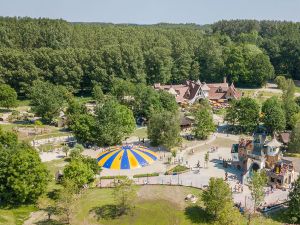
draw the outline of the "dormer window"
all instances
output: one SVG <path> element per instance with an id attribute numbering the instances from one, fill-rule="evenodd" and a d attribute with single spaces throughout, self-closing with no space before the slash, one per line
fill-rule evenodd
<path id="1" fill-rule="evenodd" d="M 222 92 L 222 88 L 220 86 L 217 90 L 218 93 Z"/>

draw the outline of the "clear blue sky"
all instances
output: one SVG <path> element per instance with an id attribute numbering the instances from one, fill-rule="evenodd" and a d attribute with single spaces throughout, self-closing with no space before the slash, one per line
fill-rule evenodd
<path id="1" fill-rule="evenodd" d="M 162 22 L 175 23 L 190 23 L 205 24 L 214 22 L 223 19 L 264 19 L 277 20 L 300 21 L 300 0 L 0 0 L 0 16 L 24 16 L 37 17 L 60 18 L 70 21 L 95 22 L 129 23 L 146 24 L 150 24 Z"/>

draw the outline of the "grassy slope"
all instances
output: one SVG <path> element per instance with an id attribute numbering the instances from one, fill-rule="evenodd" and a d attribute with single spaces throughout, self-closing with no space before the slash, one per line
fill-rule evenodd
<path id="1" fill-rule="evenodd" d="M 93 189 L 87 191 L 77 203 L 75 207 L 76 209 L 72 222 L 73 225 L 88 224 L 121 225 L 137 225 L 172 224 L 189 225 L 198 224 L 203 225 L 208 224 L 212 224 L 211 221 L 208 221 L 206 213 L 201 209 L 201 203 L 197 205 L 188 204 L 184 209 L 180 209 L 176 203 L 162 199 L 155 199 L 142 200 L 137 197 L 133 212 L 115 219 L 107 219 L 99 218 L 97 214 L 94 213 L 94 209 L 108 205 L 114 204 L 112 189 Z M 267 225 L 278 225 L 281 223 L 262 217 L 253 218 L 253 225 L 258 225 L 262 224 Z M 181 187 L 182 191 L 185 193 L 191 193 L 199 195 L 200 191 L 196 189 Z M 158 192 L 160 197 L 163 192 L 164 187 L 160 185 L 159 189 L 162 189 L 162 193 Z M 246 220 L 241 221 L 241 225 L 246 224 Z M 158 191 L 156 187 L 156 191 Z"/>
<path id="2" fill-rule="evenodd" d="M 168 201 L 160 199 L 146 200 L 140 200 L 136 199 L 137 202 L 135 204 L 134 212 L 116 219 L 98 219 L 97 214 L 93 214 L 93 209 L 106 205 L 114 204 L 114 201 L 112 193 L 113 189 L 93 189 L 86 192 L 79 201 L 76 205 L 80 205 L 80 209 L 75 214 L 72 224 L 78 225 L 83 223 L 84 221 L 93 224 L 99 224 L 116 225 L 120 224 L 124 225 L 143 224 L 147 225 L 156 224 L 194 224 L 185 215 L 185 211 L 178 208 L 175 203 Z M 196 189 L 186 188 L 182 188 L 182 191 L 186 193 L 201 193 Z M 164 191 L 164 187 L 160 187 L 161 195 Z"/>
<path id="3" fill-rule="evenodd" d="M 27 206 L 24 206 L 12 209 L 4 209 L 0 208 L 0 224 L 3 225 L 22 225 L 25 220 L 29 217 L 30 213 L 36 210 L 35 206 L 31 205 Z"/>

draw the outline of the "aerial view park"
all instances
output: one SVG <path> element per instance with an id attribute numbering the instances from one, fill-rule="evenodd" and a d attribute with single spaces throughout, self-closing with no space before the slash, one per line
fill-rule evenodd
<path id="1" fill-rule="evenodd" d="M 3 1 L 0 10 L 0 225 L 99 225 L 262 225 L 300 224 L 300 16 L 294 11 L 300 7 L 289 0 L 272 4 L 263 17 L 259 8 L 267 5 L 256 0 L 244 4 L 231 0 L 218 6 L 203 0 L 153 2 L 142 5 L 134 0 L 106 2 L 102 1 L 70 2 L 51 1 L 42 3 L 33 1 Z M 219 12 L 217 18 L 206 12 L 213 9 Z M 247 8 L 251 14 L 239 15 Z M 279 8 L 283 12 L 278 16 Z"/>

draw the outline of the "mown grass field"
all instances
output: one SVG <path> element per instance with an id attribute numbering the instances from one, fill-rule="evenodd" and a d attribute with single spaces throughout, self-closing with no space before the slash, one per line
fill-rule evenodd
<path id="1" fill-rule="evenodd" d="M 27 206 L 23 206 L 11 209 L 7 208 L 0 208 L 0 224 L 3 225 L 22 225 L 25 220 L 29 217 L 30 213 L 37 210 L 35 206 L 33 205 L 29 205 Z"/>
<path id="2" fill-rule="evenodd" d="M 134 207 L 131 213 L 129 213 L 118 218 L 110 218 L 108 212 L 108 216 L 104 218 L 96 212 L 107 210 L 114 205 L 113 190 L 111 189 L 92 189 L 87 191 L 76 204 L 72 224 L 77 225 L 84 224 L 127 225 L 154 225 L 158 224 L 169 225 L 167 224 L 190 225 L 198 224 L 202 225 L 213 224 L 209 217 L 203 209 L 203 205 L 200 199 L 196 204 L 194 204 L 184 201 L 184 196 L 191 193 L 200 198 L 201 198 L 201 190 L 193 188 L 183 187 L 157 186 L 147 186 L 141 188 L 137 187 L 138 195 L 134 200 Z M 260 217 L 253 218 L 253 225 L 279 225 L 281 223 L 268 218 Z M 242 225 L 247 223 L 246 218 L 240 223 Z"/>

